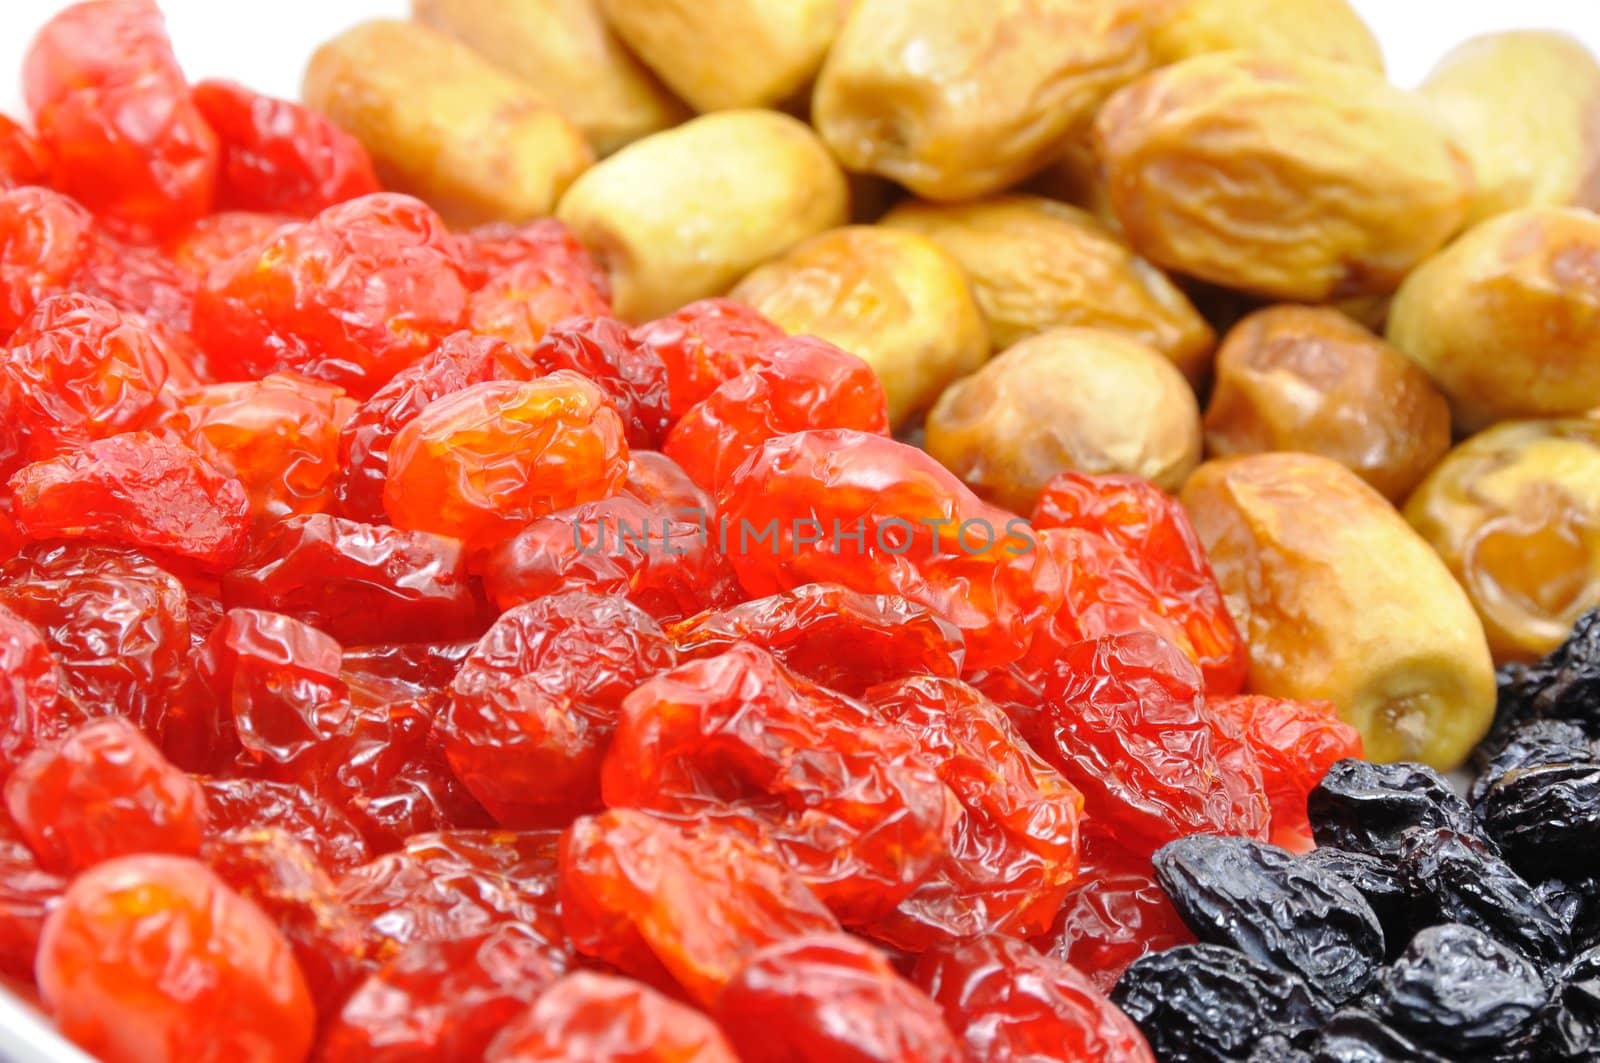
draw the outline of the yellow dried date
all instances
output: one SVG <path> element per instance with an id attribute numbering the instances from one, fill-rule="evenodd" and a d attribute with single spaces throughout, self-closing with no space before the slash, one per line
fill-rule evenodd
<path id="1" fill-rule="evenodd" d="M 306 103 L 355 135 L 368 149 L 386 186 L 424 198 L 455 226 L 497 220 L 522 220 L 548 214 L 564 190 L 594 159 L 581 133 L 529 86 L 499 69 L 462 43 L 417 23 L 378 19 L 352 28 L 317 49 L 305 73 L 302 91 Z"/>
<path id="2" fill-rule="evenodd" d="M 864 359 L 877 372 L 887 395 L 891 424 L 899 425 L 928 407 L 951 381 L 980 367 L 990 353 L 990 339 L 968 281 L 960 266 L 931 240 L 914 233 L 874 226 L 848 226 L 818 235 L 747 276 L 731 291 L 731 297 L 749 304 L 791 333 L 817 335 Z"/>
<path id="3" fill-rule="evenodd" d="M 840 0 L 598 0 L 609 22 L 635 53 L 697 111 L 778 106 L 803 88 L 815 75 L 840 23 Z"/>
<path id="4" fill-rule="evenodd" d="M 1060 471 L 1075 470 L 1093 474 L 1124 473 L 1146 477 L 1165 489 L 1175 490 L 1199 461 L 1201 448 L 1198 407 L 1192 390 L 1170 361 L 1146 345 L 1124 335 L 1092 329 L 1062 328 L 1038 334 L 1002 352 L 976 373 L 947 388 L 927 418 L 925 449 L 980 494 L 1020 513 L 1030 513 L 1044 484 Z"/>
<path id="5" fill-rule="evenodd" d="M 1349 64 L 1381 73 L 1384 67 L 1381 49 L 1373 33 L 1347 0 L 1165 0 L 1157 5 L 1151 21 L 1151 45 L 1157 63 L 1165 65 L 1203 54 L 1239 50 L 1275 55 L 1304 56 Z"/>
<path id="6" fill-rule="evenodd" d="M 813 132 L 797 119 L 770 110 L 716 112 L 637 141 L 594 166 L 570 187 L 555 212 L 609 269 L 616 313 L 625 320 L 640 321 L 662 316 L 694 300 L 722 294 L 747 271 L 780 255 L 809 236 L 844 223 L 848 215 L 848 189 L 844 175 Z"/>
<path id="7" fill-rule="evenodd" d="M 1048 165 L 1070 133 L 1084 128 L 1105 95 L 1148 67 L 1143 0 L 857 0 L 823 65 L 813 98 L 813 118 L 824 140 L 848 169 L 888 176 L 927 200 L 959 200 L 997 192 Z"/>
<path id="8" fill-rule="evenodd" d="M 1331 308 L 1284 305 L 1259 310 L 1239 322 L 1228 334 L 1218 352 L 1214 387 L 1204 421 L 1207 452 L 1217 456 L 1274 451 L 1299 451 L 1319 454 L 1345 465 L 1393 502 L 1401 502 L 1451 447 L 1450 412 L 1446 400 L 1413 362 L 1344 314 Z"/>
<path id="9" fill-rule="evenodd" d="M 1583 44 L 1561 33 L 1522 31 L 1487 35 L 1469 41 L 1447 54 L 1418 89 L 1437 109 L 1443 123 L 1470 156 L 1477 176 L 1477 189 L 1467 221 L 1471 224 L 1514 209 L 1539 205 L 1600 207 L 1600 62 Z"/>
<path id="10" fill-rule="evenodd" d="M 1489 728 L 1497 698 L 1493 665 L 1483 628 L 1465 593 L 1435 552 L 1379 494 L 1337 462 L 1310 454 L 1268 453 L 1214 460 L 1201 466 L 1185 484 L 1181 496 L 1251 652 L 1247 690 L 1269 696 L 1332 701 L 1343 719 L 1362 732 L 1366 756 L 1379 761 L 1418 759 L 1443 771 L 1458 766 Z"/>
<path id="11" fill-rule="evenodd" d="M 1577 416 L 1600 404 L 1600 216 L 1581 209 L 1545 207 L 1513 211 L 1483 222 L 1417 268 L 1406 280 L 1391 305 L 1387 335 L 1394 346 L 1418 363 L 1450 399 L 1458 426 L 1470 430 L 1512 418 Z"/>
<path id="12" fill-rule="evenodd" d="M 496 65 L 527 83 L 580 128 L 598 155 L 609 154 L 635 139 L 674 125 L 688 117 L 688 110 L 627 50 L 606 25 L 595 0 L 411 0 L 414 19 L 459 40 Z"/>
<path id="13" fill-rule="evenodd" d="M 1574 420 L 1506 422 L 1468 439 L 1451 452 L 1411 497 L 1404 512 L 1408 520 L 1436 549 L 1464 587 L 1483 621 L 1493 651 L 1501 660 L 1531 660 L 1558 647 L 1582 613 L 1600 605 L 1600 421 Z"/>
<path id="14" fill-rule="evenodd" d="M 1049 329 L 1066 326 L 1102 329 L 1138 339 L 1166 355 L 1193 382 L 1206 375 L 1215 339 L 1212 329 L 1184 295 L 1160 270 L 1136 256 L 1115 233 L 1083 211 L 1042 197 L 1011 195 L 965 204 L 943 205 L 909 201 L 891 210 L 882 224 L 926 234 L 956 259 L 970 277 L 995 346 L 1002 349 Z"/>
<path id="15" fill-rule="evenodd" d="M 1309 302 L 1393 290 L 1409 270 L 1457 231 L 1471 190 L 1470 169 L 1423 100 L 1358 67 L 1311 59 L 1232 52 L 1200 56 L 1148 74 L 1110 97 L 1096 118 L 1096 138 L 1113 208 L 1134 250 L 1161 266 L 1268 298 Z"/>

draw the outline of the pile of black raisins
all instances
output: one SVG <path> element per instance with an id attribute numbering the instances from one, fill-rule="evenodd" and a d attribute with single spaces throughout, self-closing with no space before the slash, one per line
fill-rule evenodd
<path id="1" fill-rule="evenodd" d="M 1343 1063 L 1600 1060 L 1600 612 L 1585 615 L 1564 645 L 1539 664 L 1502 669 L 1496 725 L 1478 752 L 1476 780 L 1465 800 L 1435 770 L 1416 764 L 1337 763 L 1310 797 L 1308 810 L 1318 848 L 1302 856 L 1244 838 L 1198 835 L 1170 843 L 1155 855 L 1157 877 L 1200 943 L 1150 954 L 1130 966 L 1112 996 L 1138 1022 L 1162 1062 Z"/>

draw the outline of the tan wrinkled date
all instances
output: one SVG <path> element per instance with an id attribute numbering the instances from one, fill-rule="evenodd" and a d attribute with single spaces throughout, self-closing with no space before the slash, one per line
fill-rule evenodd
<path id="1" fill-rule="evenodd" d="M 1096 117 L 1095 133 L 1112 207 L 1134 247 L 1160 265 L 1267 298 L 1316 302 L 1347 295 L 1387 291 L 1453 234 L 1466 215 L 1473 186 L 1468 159 L 1446 136 L 1426 103 L 1367 70 L 1322 60 L 1232 51 L 1195 57 L 1157 71 L 1114 94 Z"/>

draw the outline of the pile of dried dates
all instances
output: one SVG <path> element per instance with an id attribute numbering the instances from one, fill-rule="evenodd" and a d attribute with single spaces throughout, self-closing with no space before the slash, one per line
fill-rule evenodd
<path id="1" fill-rule="evenodd" d="M 1376 42 L 1344 0 L 522 0 L 415 0 L 412 20 L 361 24 L 315 51 L 299 103 L 184 75 L 153 0 L 88 0 L 45 22 L 23 64 L 26 122 L 0 117 L 0 988 L 107 1063 L 1037 1063 L 1501 1061 L 1600 1059 L 1600 283 L 1600 63 L 1558 33 L 1502 34 L 1464 44 L 1414 93 L 1387 83 Z"/>

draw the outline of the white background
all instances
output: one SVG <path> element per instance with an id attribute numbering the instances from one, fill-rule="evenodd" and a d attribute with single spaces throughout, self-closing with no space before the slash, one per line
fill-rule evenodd
<path id="1" fill-rule="evenodd" d="M 404 16 L 410 0 L 162 0 L 178 55 L 191 78 L 231 77 L 264 92 L 295 97 L 305 61 L 316 45 L 352 23 L 376 16 Z M 1496 30 L 1533 27 L 1561 29 L 1582 39 L 1600 53 L 1600 0 L 1353 0 L 1382 43 L 1393 80 L 1402 85 L 1413 86 L 1446 51 L 1469 36 Z M 0 109 L 15 115 L 20 111 L 20 59 L 36 27 L 68 4 L 62 0 L 0 0 Z"/>

